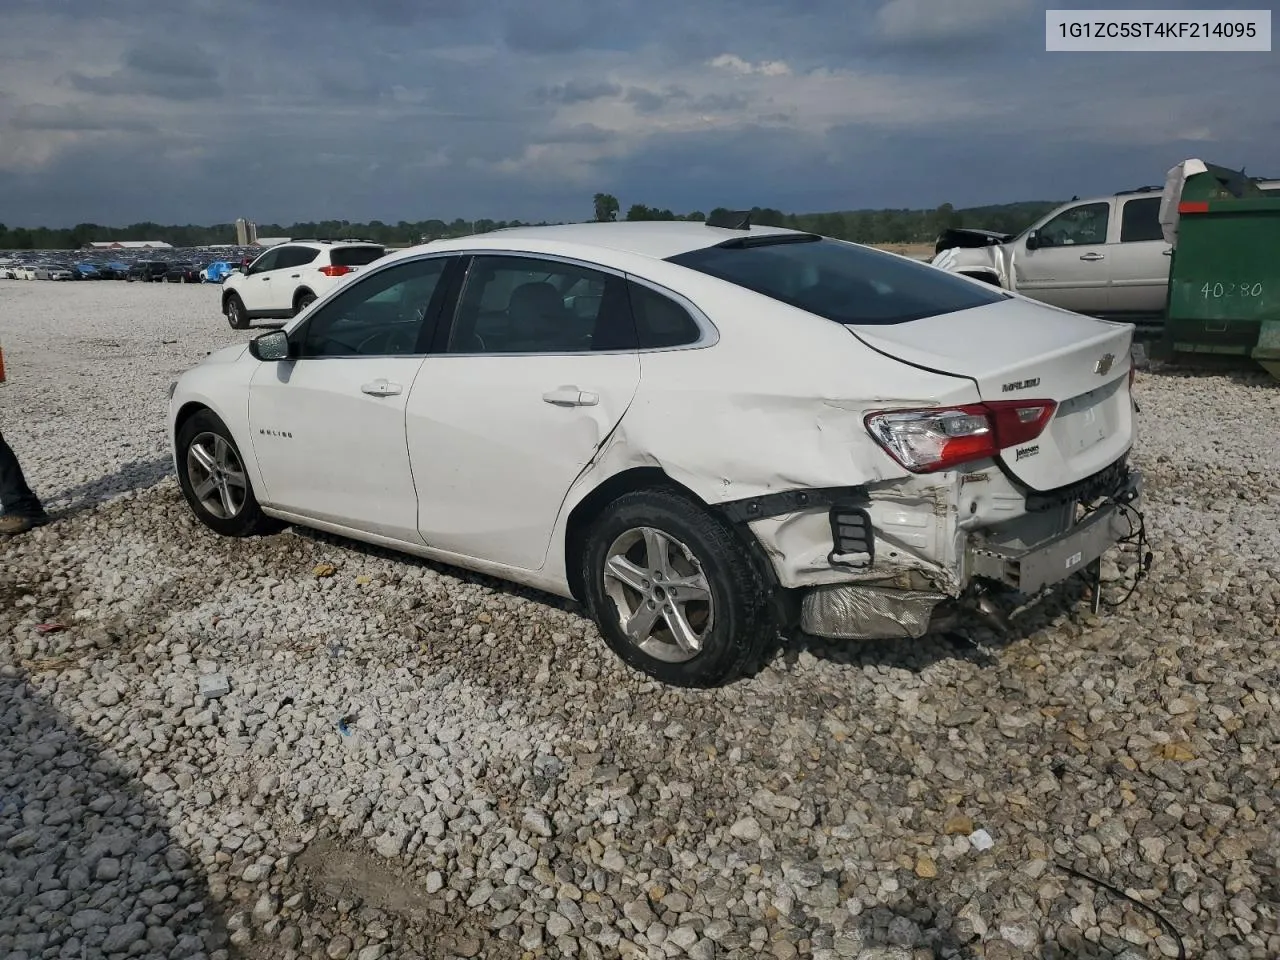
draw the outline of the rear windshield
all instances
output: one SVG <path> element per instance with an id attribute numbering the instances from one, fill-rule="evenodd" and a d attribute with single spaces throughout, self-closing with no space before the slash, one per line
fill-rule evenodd
<path id="1" fill-rule="evenodd" d="M 907 322 L 987 305 L 1007 299 L 1007 295 L 995 288 L 989 290 L 937 268 L 857 245 L 824 238 L 703 248 L 669 258 L 670 262 L 702 272 L 834 321 L 854 325 L 883 325 Z"/>
<path id="2" fill-rule="evenodd" d="M 353 246 L 336 248 L 331 251 L 331 263 L 336 266 L 363 266 L 371 263 L 384 256 L 385 250 L 382 246 Z"/>

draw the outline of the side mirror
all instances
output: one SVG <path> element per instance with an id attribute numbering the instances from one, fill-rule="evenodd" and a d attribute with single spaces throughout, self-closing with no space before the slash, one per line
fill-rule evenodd
<path id="1" fill-rule="evenodd" d="M 1028 233 L 1025 243 L 1028 250 L 1034 250 L 1042 246 L 1041 239 L 1037 230 L 1033 230 Z"/>
<path id="2" fill-rule="evenodd" d="M 282 330 L 272 330 L 257 337 L 250 341 L 249 348 L 251 356 L 260 361 L 267 362 L 273 362 L 289 359 L 289 340 L 286 332 Z"/>

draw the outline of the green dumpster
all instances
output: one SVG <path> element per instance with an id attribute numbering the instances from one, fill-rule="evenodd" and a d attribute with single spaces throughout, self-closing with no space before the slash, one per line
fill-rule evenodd
<path id="1" fill-rule="evenodd" d="M 1262 190 L 1238 172 L 1207 164 L 1204 172 L 1186 177 L 1178 204 L 1177 234 L 1171 263 L 1164 337 L 1166 350 L 1176 354 L 1222 354 L 1253 358 L 1273 376 L 1280 378 L 1280 196 Z"/>

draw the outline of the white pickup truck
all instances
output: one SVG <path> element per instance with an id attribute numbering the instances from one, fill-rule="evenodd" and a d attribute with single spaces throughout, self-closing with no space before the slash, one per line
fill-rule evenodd
<path id="1" fill-rule="evenodd" d="M 1076 199 L 1060 206 L 1015 236 L 978 230 L 950 229 L 939 237 L 932 265 L 954 272 L 965 274 L 1050 304 L 1087 315 L 1135 321 L 1159 319 L 1165 310 L 1171 247 L 1162 234 L 1160 210 L 1163 187 L 1156 186 L 1090 199 Z"/>

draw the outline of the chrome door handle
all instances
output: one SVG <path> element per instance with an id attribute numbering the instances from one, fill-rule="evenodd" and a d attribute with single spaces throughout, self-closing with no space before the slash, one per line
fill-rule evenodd
<path id="1" fill-rule="evenodd" d="M 400 384 L 391 382 L 384 379 L 380 379 L 363 384 L 360 389 L 364 393 L 373 396 L 389 396 L 401 394 L 402 388 Z"/>
<path id="2" fill-rule="evenodd" d="M 545 402 L 560 406 L 589 406 L 596 405 L 599 401 L 598 395 L 594 393 L 580 390 L 577 386 L 565 385 L 544 393 L 542 398 Z"/>
<path id="3" fill-rule="evenodd" d="M 1085 261 L 1099 261 L 1105 259 L 1105 255 L 1096 253 L 1088 253 L 1080 256 L 1080 260 Z"/>
<path id="4" fill-rule="evenodd" d="M 1173 248 L 1169 248 L 1162 252 L 1164 256 L 1172 256 L 1173 252 Z"/>

